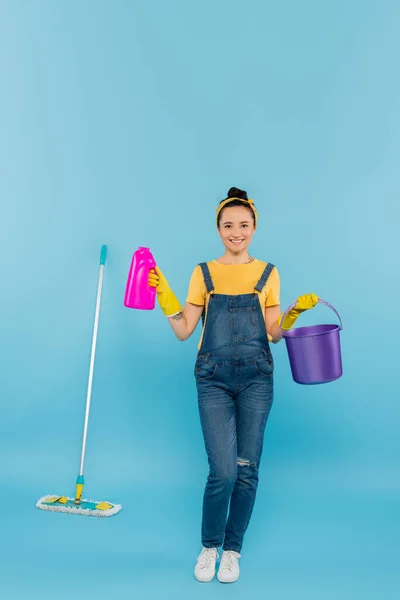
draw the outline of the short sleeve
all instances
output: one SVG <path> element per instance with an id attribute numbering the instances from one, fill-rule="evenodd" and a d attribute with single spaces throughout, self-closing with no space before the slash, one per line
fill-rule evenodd
<path id="1" fill-rule="evenodd" d="M 193 272 L 190 280 L 188 293 L 187 298 L 187 302 L 192 304 L 201 306 L 205 305 L 206 297 L 206 288 L 204 280 L 200 266 L 197 266 Z"/>
<path id="2" fill-rule="evenodd" d="M 280 280 L 278 271 L 276 266 L 272 271 L 266 285 L 266 292 L 265 305 L 266 307 L 275 306 L 280 304 Z"/>

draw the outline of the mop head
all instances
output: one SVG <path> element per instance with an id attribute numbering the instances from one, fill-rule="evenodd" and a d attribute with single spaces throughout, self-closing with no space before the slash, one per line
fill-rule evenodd
<path id="1" fill-rule="evenodd" d="M 36 507 L 43 510 L 76 514 L 99 517 L 107 517 L 115 515 L 121 510 L 122 505 L 112 504 L 108 502 L 98 502 L 90 500 L 81 500 L 80 504 L 76 506 L 74 498 L 47 495 L 38 500 Z"/>

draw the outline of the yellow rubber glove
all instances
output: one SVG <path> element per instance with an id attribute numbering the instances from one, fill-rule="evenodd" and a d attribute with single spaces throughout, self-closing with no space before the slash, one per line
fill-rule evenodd
<path id="1" fill-rule="evenodd" d="M 318 302 L 319 298 L 313 293 L 300 296 L 297 299 L 297 305 L 289 311 L 285 317 L 283 325 L 281 323 L 284 312 L 278 319 L 278 323 L 284 330 L 288 330 L 292 328 L 297 319 L 301 313 L 314 307 Z"/>
<path id="2" fill-rule="evenodd" d="M 149 273 L 149 286 L 156 288 L 159 303 L 162 310 L 167 317 L 173 317 L 182 311 L 182 308 L 178 300 L 172 291 L 167 280 L 157 265 L 154 272 L 153 268 Z"/>

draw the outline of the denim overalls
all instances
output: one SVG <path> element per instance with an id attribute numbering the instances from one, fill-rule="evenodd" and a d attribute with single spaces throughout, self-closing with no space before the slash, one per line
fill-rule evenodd
<path id="1" fill-rule="evenodd" d="M 241 551 L 244 535 L 250 520 L 254 504 L 258 482 L 258 473 L 263 444 L 264 431 L 273 399 L 273 360 L 269 345 L 264 318 L 257 293 L 262 291 L 274 266 L 268 263 L 253 293 L 240 295 L 226 295 L 215 293 L 209 269 L 206 263 L 200 264 L 209 297 L 209 301 L 202 341 L 195 367 L 195 372 L 200 418 L 210 470 L 204 494 L 202 528 L 202 543 L 204 547 L 218 547 L 223 545 L 224 550 Z"/>

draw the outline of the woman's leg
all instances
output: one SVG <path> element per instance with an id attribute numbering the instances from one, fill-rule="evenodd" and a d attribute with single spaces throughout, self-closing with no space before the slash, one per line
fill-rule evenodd
<path id="1" fill-rule="evenodd" d="M 240 553 L 243 542 L 243 538 L 251 517 L 254 505 L 258 483 L 258 474 L 263 445 L 264 432 L 273 399 L 273 385 L 272 376 L 266 377 L 257 373 L 253 378 L 249 378 L 249 383 L 241 390 L 236 399 L 237 437 L 237 478 L 231 499 L 229 515 L 224 543 L 224 550 L 233 550 Z"/>
<path id="2" fill-rule="evenodd" d="M 235 483 L 237 475 L 237 457 L 235 403 L 231 394 L 225 385 L 206 380 L 197 382 L 199 409 L 201 423 L 210 470 L 204 494 L 203 505 L 202 530 L 202 545 L 209 548 L 222 546 L 224 540 L 229 502 Z"/>

